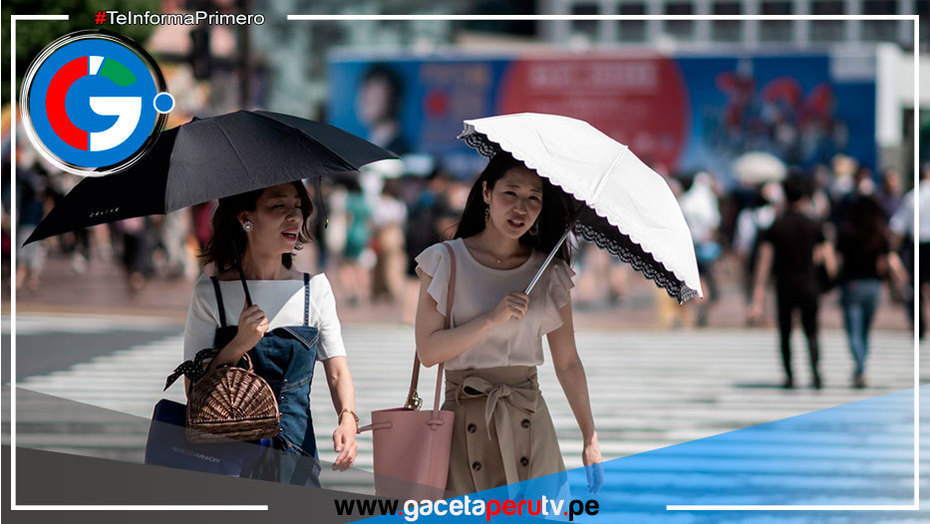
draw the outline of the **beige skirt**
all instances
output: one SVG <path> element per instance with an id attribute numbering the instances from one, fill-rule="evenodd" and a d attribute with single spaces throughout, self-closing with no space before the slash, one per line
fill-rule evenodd
<path id="1" fill-rule="evenodd" d="M 538 387 L 536 366 L 512 366 L 471 370 L 445 371 L 446 401 L 441 408 L 455 411 L 447 492 L 448 496 L 456 496 L 519 482 L 564 471 L 564 466 L 555 430 L 547 407 Z"/>

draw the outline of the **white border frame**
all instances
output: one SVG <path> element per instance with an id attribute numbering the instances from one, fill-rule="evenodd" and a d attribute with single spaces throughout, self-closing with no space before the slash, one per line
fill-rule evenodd
<path id="1" fill-rule="evenodd" d="M 914 100 L 914 188 L 919 185 L 919 64 L 919 15 L 839 15 L 821 16 L 799 15 L 641 15 L 633 16 L 611 15 L 287 15 L 287 21 L 342 21 L 357 20 L 380 21 L 445 21 L 520 20 L 548 21 L 615 20 L 909 20 L 913 22 Z M 10 357 L 11 375 L 10 445 L 11 449 L 11 510 L 95 510 L 135 511 L 218 510 L 268 511 L 268 505 L 20 505 L 16 501 L 16 288 L 11 285 L 11 353 Z M 914 340 L 914 503 L 910 505 L 667 505 L 666 510 L 675 511 L 919 511 L 920 450 L 919 431 L 920 418 L 919 403 L 919 339 L 915 328 Z M 10 27 L 11 57 L 11 193 L 15 194 L 16 146 L 16 21 L 21 20 L 67 20 L 70 15 L 18 15 L 12 14 Z M 16 227 L 11 229 L 11 282 L 15 282 L 15 263 L 17 247 Z M 915 238 L 919 238 L 919 206 L 913 205 Z M 11 223 L 16 224 L 16 206 L 14 197 L 11 201 Z M 914 326 L 919 322 L 919 308 L 914 307 Z M 918 296 L 919 279 L 914 278 L 914 297 Z M 919 267 L 919 251 L 915 249 L 915 268 Z"/>

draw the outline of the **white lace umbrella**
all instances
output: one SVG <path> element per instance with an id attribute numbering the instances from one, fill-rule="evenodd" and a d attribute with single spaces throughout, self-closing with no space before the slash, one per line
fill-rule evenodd
<path id="1" fill-rule="evenodd" d="M 465 128 L 459 138 L 485 156 L 491 157 L 501 150 L 506 151 L 574 198 L 579 211 L 574 227 L 575 232 L 626 262 L 682 303 L 702 293 L 691 235 L 675 197 L 664 179 L 635 156 L 628 147 L 615 141 L 586 122 L 562 116 L 532 113 L 520 113 L 464 121 Z M 527 289 L 527 294 L 562 244 L 560 240 Z"/>

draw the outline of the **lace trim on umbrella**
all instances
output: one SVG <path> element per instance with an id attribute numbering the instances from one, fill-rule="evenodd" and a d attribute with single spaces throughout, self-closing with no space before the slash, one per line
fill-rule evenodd
<path id="1" fill-rule="evenodd" d="M 478 151 L 484 157 L 491 158 L 502 151 L 501 147 L 497 144 L 489 140 L 486 135 L 479 133 L 474 133 L 465 136 L 463 139 L 467 145 Z"/>
<path id="2" fill-rule="evenodd" d="M 624 262 L 629 263 L 634 269 L 642 274 L 648 279 L 653 280 L 657 286 L 665 289 L 669 296 L 676 299 L 681 304 L 697 296 L 697 291 L 688 287 L 681 281 L 644 252 L 638 253 L 618 240 L 611 238 L 607 235 L 586 224 L 577 224 L 574 229 L 588 240 L 595 243 L 599 248 L 604 249 Z"/>
<path id="3" fill-rule="evenodd" d="M 669 296 L 677 300 L 681 304 L 697 296 L 697 291 L 688 287 L 679 279 L 627 237 L 610 225 L 608 227 L 615 231 L 621 238 L 615 238 L 600 231 L 594 226 L 579 222 L 574 229 L 586 239 L 595 243 L 599 248 L 604 249 L 621 260 L 632 265 L 634 269 L 655 282 L 657 286 L 665 289 Z M 492 141 L 484 134 L 476 132 L 462 137 L 466 144 L 479 152 L 483 156 L 490 158 L 503 150 L 499 145 Z M 594 217 L 585 217 L 589 220 L 604 220 L 587 208 Z"/>

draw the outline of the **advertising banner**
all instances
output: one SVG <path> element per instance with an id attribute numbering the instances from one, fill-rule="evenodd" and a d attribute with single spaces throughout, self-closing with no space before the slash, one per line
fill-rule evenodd
<path id="1" fill-rule="evenodd" d="M 456 139 L 464 119 L 527 111 L 565 115 L 584 120 L 631 148 L 648 164 L 661 172 L 709 169 L 729 178 L 731 161 L 746 151 L 767 151 L 797 166 L 827 163 L 837 153 L 849 154 L 874 169 L 876 158 L 875 75 L 841 75 L 843 58 L 824 53 L 792 54 L 692 54 L 668 57 L 655 52 L 614 51 L 580 57 L 565 53 L 488 56 L 457 54 L 421 56 L 399 55 L 335 55 L 329 63 L 329 122 L 375 141 L 399 154 L 415 152 L 439 156 L 447 169 L 465 177 L 480 166 L 466 145 Z M 874 72 L 874 56 L 868 59 Z"/>

